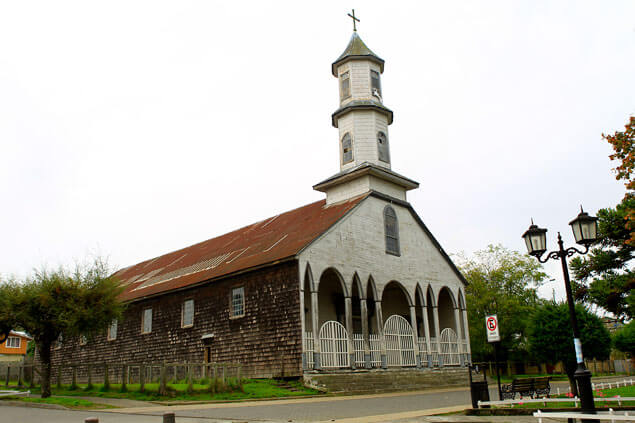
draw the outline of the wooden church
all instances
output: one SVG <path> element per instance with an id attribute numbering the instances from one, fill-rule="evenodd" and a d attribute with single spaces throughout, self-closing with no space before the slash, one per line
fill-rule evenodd
<path id="1" fill-rule="evenodd" d="M 115 275 L 126 287 L 122 298 L 128 305 L 123 320 L 114 321 L 106 333 L 87 339 L 60 343 L 53 352 L 53 363 L 73 362 L 240 362 L 246 375 L 254 377 L 291 376 L 335 372 L 379 372 L 408 367 L 414 371 L 450 371 L 470 363 L 470 352 L 465 299 L 465 280 L 407 200 L 407 191 L 418 188 L 418 183 L 391 170 L 389 127 L 394 113 L 383 104 L 381 80 L 385 62 L 365 45 L 355 30 L 346 49 L 331 66 L 332 75 L 338 79 L 340 106 L 332 115 L 332 124 L 338 131 L 340 172 L 312 186 L 326 195 L 323 200 L 288 211 L 237 230 L 117 271 Z"/>

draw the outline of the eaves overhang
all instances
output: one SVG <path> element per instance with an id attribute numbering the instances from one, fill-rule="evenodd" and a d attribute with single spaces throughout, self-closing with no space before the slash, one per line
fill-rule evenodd
<path id="1" fill-rule="evenodd" d="M 319 183 L 313 186 L 313 189 L 321 192 L 325 192 L 330 188 L 366 175 L 371 175 L 395 184 L 402 187 L 407 190 L 411 190 L 419 187 L 419 183 L 396 173 L 388 169 L 380 167 L 368 162 L 364 162 L 358 166 L 334 175 Z"/>
<path id="2" fill-rule="evenodd" d="M 383 105 L 377 102 L 369 100 L 355 100 L 341 107 L 332 114 L 332 125 L 336 128 L 338 128 L 338 119 L 345 114 L 355 110 L 374 110 L 379 112 L 383 114 L 387 117 L 388 122 L 386 123 L 389 125 L 393 123 L 393 112 L 389 109 Z"/>

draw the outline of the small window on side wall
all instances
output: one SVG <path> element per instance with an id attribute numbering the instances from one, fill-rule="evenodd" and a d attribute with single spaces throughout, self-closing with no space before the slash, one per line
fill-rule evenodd
<path id="1" fill-rule="evenodd" d="M 116 319 L 113 319 L 109 327 L 108 328 L 107 336 L 107 340 L 110 341 L 116 340 L 117 336 L 118 322 Z"/>
<path id="2" fill-rule="evenodd" d="M 350 83 L 350 78 L 348 70 L 347 72 L 342 73 L 340 76 L 340 90 L 341 98 L 342 100 L 347 98 L 351 96 Z"/>
<path id="3" fill-rule="evenodd" d="M 350 133 L 346 133 L 343 137 L 341 142 L 342 146 L 342 160 L 343 164 L 345 164 L 353 161 L 352 140 Z"/>
<path id="4" fill-rule="evenodd" d="M 389 254 L 398 256 L 400 255 L 399 238 L 399 233 L 398 222 L 396 214 L 393 208 L 389 205 L 384 208 L 384 221 L 385 235 L 386 253 Z"/>
<path id="5" fill-rule="evenodd" d="M 7 338 L 6 347 L 9 348 L 20 348 L 21 344 L 21 338 L 19 337 L 9 337 Z"/>
<path id="6" fill-rule="evenodd" d="M 237 287 L 232 289 L 231 293 L 230 306 L 230 318 L 236 318 L 241 317 L 245 315 L 245 308 L 244 287 Z"/>
<path id="7" fill-rule="evenodd" d="M 377 135 L 378 157 L 381 161 L 388 163 L 390 162 L 389 150 L 387 137 L 385 133 L 380 131 Z"/>
<path id="8" fill-rule="evenodd" d="M 142 334 L 144 334 L 151 333 L 152 329 L 152 308 L 148 308 L 143 310 L 142 319 Z"/>
<path id="9" fill-rule="evenodd" d="M 183 302 L 182 309 L 182 320 L 181 324 L 182 328 L 187 328 L 193 326 L 194 312 L 194 299 L 188 299 Z"/>

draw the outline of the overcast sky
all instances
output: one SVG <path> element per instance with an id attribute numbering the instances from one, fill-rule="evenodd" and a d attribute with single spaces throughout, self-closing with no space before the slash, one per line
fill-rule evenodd
<path id="1" fill-rule="evenodd" d="M 126 266 L 207 239 L 324 197 L 310 187 L 338 171 L 338 133 L 329 120 L 339 103 L 337 82 L 329 67 L 347 46 L 353 27 L 346 13 L 355 7 L 361 37 L 386 63 L 382 83 L 385 104 L 394 111 L 394 123 L 389 129 L 393 170 L 422 183 L 408 198 L 448 253 L 471 253 L 493 242 L 525 252 L 521 237 L 533 217 L 538 225 L 548 228 L 549 248 L 555 248 L 556 231 L 562 231 L 566 241 L 572 243 L 568 222 L 577 215 L 581 203 L 590 214 L 619 202 L 625 191 L 611 171 L 610 148 L 600 135 L 622 129 L 635 110 L 635 1 L 520 1 L 312 2 L 304 2 L 122 1 L 0 1 L 0 274 L 24 276 L 37 266 L 67 264 L 91 254 L 106 256 L 114 267 Z M 544 295 L 563 297 L 562 277 L 557 262 L 547 268 L 555 279 L 540 291 Z"/>

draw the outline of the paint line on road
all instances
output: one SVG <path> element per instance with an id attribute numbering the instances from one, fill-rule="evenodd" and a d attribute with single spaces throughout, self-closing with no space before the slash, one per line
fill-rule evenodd
<path id="1" fill-rule="evenodd" d="M 471 404 L 467 404 L 465 405 L 461 405 L 441 408 L 420 410 L 405 412 L 368 416 L 349 418 L 322 421 L 317 423 L 335 422 L 338 423 L 369 423 L 392 422 L 397 420 L 414 418 L 462 411 L 466 409 L 471 408 Z"/>

